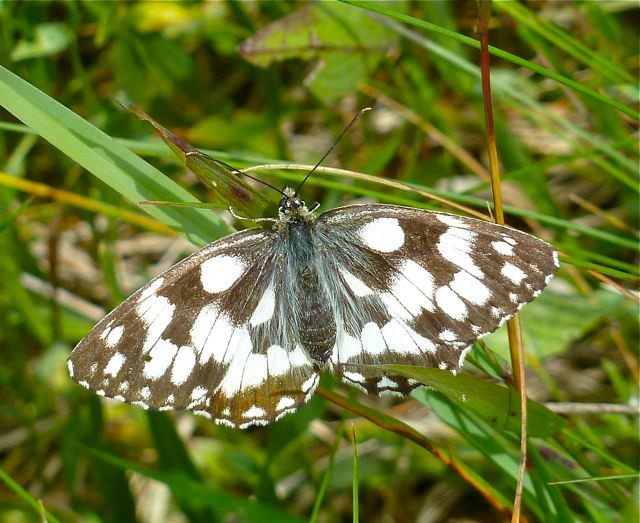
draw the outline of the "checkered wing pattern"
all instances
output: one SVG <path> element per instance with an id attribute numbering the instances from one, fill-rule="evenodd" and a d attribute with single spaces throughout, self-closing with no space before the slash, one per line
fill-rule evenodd
<path id="1" fill-rule="evenodd" d="M 285 296 L 274 291 L 273 274 L 280 274 L 283 258 L 277 252 L 278 235 L 272 231 L 254 229 L 234 234 L 211 244 L 182 261 L 135 293 L 97 324 L 73 351 L 68 363 L 70 375 L 85 387 L 101 395 L 158 410 L 190 410 L 224 424 L 236 427 L 264 424 L 292 411 L 310 397 L 318 381 L 317 366 L 297 342 L 288 322 L 292 314 Z"/>
<path id="2" fill-rule="evenodd" d="M 315 217 L 293 191 L 285 191 L 274 230 L 253 229 L 231 235 L 202 249 L 150 282 L 104 318 L 74 350 L 69 360 L 69 372 L 79 383 L 101 395 L 160 410 L 188 409 L 226 425 L 240 428 L 268 423 L 294 410 L 312 396 L 322 370 L 327 366 L 346 382 L 372 394 L 406 393 L 419 384 L 377 369 L 374 365 L 391 363 L 427 366 L 457 371 L 473 341 L 499 327 L 522 306 L 535 298 L 549 282 L 558 267 L 557 253 L 545 242 L 513 229 L 473 219 L 389 205 L 369 205 L 341 207 Z"/>

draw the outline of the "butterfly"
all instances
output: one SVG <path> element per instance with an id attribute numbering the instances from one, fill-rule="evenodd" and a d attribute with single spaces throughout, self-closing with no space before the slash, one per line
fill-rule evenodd
<path id="1" fill-rule="evenodd" d="M 307 207 L 295 188 L 285 188 L 271 228 L 256 227 L 231 234 L 201 249 L 149 282 L 101 320 L 76 347 L 67 362 L 71 378 L 100 395 L 158 410 L 189 410 L 225 425 L 242 428 L 270 423 L 295 410 L 312 396 L 322 371 L 329 367 L 341 380 L 370 394 L 406 394 L 421 383 L 380 370 L 376 365 L 392 363 L 433 367 L 458 371 L 473 343 L 499 326 L 544 289 L 558 268 L 558 254 L 548 243 L 510 227 L 455 215 L 385 204 L 349 205 L 318 214 L 316 206 Z"/>

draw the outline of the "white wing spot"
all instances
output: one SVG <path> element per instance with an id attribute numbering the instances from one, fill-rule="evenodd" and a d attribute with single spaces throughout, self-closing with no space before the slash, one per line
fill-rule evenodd
<path id="1" fill-rule="evenodd" d="M 395 317 L 403 321 L 408 321 L 413 318 L 413 314 L 396 298 L 392 292 L 382 292 L 379 296 L 391 316 Z"/>
<path id="2" fill-rule="evenodd" d="M 151 395 L 151 391 L 150 391 L 149 387 L 146 386 L 141 389 L 140 390 L 140 395 L 145 401 L 149 399 Z"/>
<path id="3" fill-rule="evenodd" d="M 505 235 L 502 236 L 504 241 L 513 246 L 514 246 L 518 243 L 512 237 Z"/>
<path id="4" fill-rule="evenodd" d="M 366 387 L 356 382 L 349 381 L 348 384 L 352 387 L 365 393 L 367 393 L 369 392 Z"/>
<path id="5" fill-rule="evenodd" d="M 394 390 L 386 389 L 384 390 L 380 390 L 379 393 L 380 396 L 385 396 L 404 397 L 403 393 L 397 390 Z"/>
<path id="6" fill-rule="evenodd" d="M 112 377 L 116 377 L 123 365 L 126 359 L 124 355 L 119 352 L 115 352 L 105 367 L 103 373 L 111 375 Z"/>
<path id="7" fill-rule="evenodd" d="M 441 235 L 437 244 L 437 249 L 444 258 L 459 267 L 478 278 L 483 278 L 484 274 L 481 270 L 475 263 L 469 254 L 472 250 L 474 245 L 474 241 L 477 235 L 471 231 L 458 228 L 450 228 Z"/>
<path id="8" fill-rule="evenodd" d="M 222 390 L 227 397 L 233 396 L 244 387 L 256 386 L 263 382 L 267 376 L 267 357 L 263 354 L 252 353 L 252 343 L 248 330 L 246 328 L 235 328 L 227 350 L 227 356 L 224 361 L 230 360 L 229 366 L 224 377 L 216 390 Z"/>
<path id="9" fill-rule="evenodd" d="M 155 380 L 163 376 L 168 368 L 171 364 L 177 352 L 178 348 L 175 344 L 167 340 L 159 339 L 151 350 L 148 355 L 150 360 L 145 362 L 143 370 L 143 374 L 145 378 Z"/>
<path id="10" fill-rule="evenodd" d="M 266 414 L 266 410 L 262 408 L 255 405 L 253 405 L 253 406 L 241 415 L 245 418 L 264 418 Z"/>
<path id="11" fill-rule="evenodd" d="M 465 304 L 452 289 L 447 286 L 441 286 L 436 292 L 435 296 L 437 305 L 439 306 L 441 310 L 454 319 L 461 321 L 465 319 L 468 314 L 468 310 Z"/>
<path id="12" fill-rule="evenodd" d="M 205 291 L 211 293 L 218 293 L 229 289 L 242 275 L 245 271 L 246 267 L 242 259 L 238 257 L 221 254 L 203 262 L 200 268 L 201 274 L 201 282 Z"/>
<path id="13" fill-rule="evenodd" d="M 501 270 L 501 274 L 507 278 L 511 281 L 516 284 L 520 284 L 527 276 L 521 269 L 514 265 L 506 261 Z"/>
<path id="14" fill-rule="evenodd" d="M 74 376 L 74 369 L 73 364 L 71 360 L 68 360 L 67 363 L 67 367 L 69 375 L 73 378 Z"/>
<path id="15" fill-rule="evenodd" d="M 415 315 L 422 309 L 433 311 L 434 307 L 432 300 L 434 292 L 434 278 L 432 274 L 417 263 L 412 260 L 408 259 L 403 261 L 400 270 L 401 276 L 396 281 L 393 288 L 393 293 L 399 300 L 404 305 Z"/>
<path id="16" fill-rule="evenodd" d="M 175 305 L 171 304 L 166 297 L 152 295 L 144 301 L 139 303 L 135 310 L 139 314 L 140 318 L 147 327 L 146 337 L 142 349 L 143 353 L 147 353 L 156 343 L 159 339 L 161 335 L 171 322 L 175 309 Z"/>
<path id="17" fill-rule="evenodd" d="M 394 318 L 392 318 L 389 322 L 382 327 L 381 331 L 387 345 L 389 351 L 395 352 L 401 354 L 412 354 L 423 355 L 424 351 L 429 352 L 434 352 L 436 348 L 435 344 L 420 335 L 404 323 Z"/>
<path id="18" fill-rule="evenodd" d="M 399 388 L 397 383 L 386 376 L 384 376 L 378 381 L 377 386 L 380 389 L 395 389 Z"/>
<path id="19" fill-rule="evenodd" d="M 345 269 L 341 267 L 339 271 L 347 285 L 351 290 L 356 297 L 361 297 L 369 295 L 374 294 L 374 291 L 370 288 L 361 280 L 355 276 Z"/>
<path id="20" fill-rule="evenodd" d="M 138 303 L 142 302 L 151 296 L 155 294 L 157 290 L 161 287 L 164 282 L 164 277 L 158 277 L 157 279 L 151 282 L 145 287 L 143 289 L 138 299 Z"/>
<path id="21" fill-rule="evenodd" d="M 449 226 L 460 228 L 468 228 L 468 225 L 463 218 L 453 215 L 446 214 L 442 214 L 438 213 L 436 217 L 439 221 Z"/>
<path id="22" fill-rule="evenodd" d="M 453 342 L 458 340 L 456 333 L 448 329 L 445 329 L 439 333 L 439 339 L 446 342 Z"/>
<path id="23" fill-rule="evenodd" d="M 338 331 L 337 336 L 335 349 L 332 354 L 331 359 L 334 363 L 342 362 L 346 362 L 352 359 L 358 359 L 362 352 L 362 345 L 358 339 L 350 335 L 342 329 Z"/>
<path id="24" fill-rule="evenodd" d="M 448 368 L 448 363 L 443 361 L 439 363 L 438 366 L 440 369 L 445 370 Z"/>
<path id="25" fill-rule="evenodd" d="M 289 362 L 292 367 L 310 365 L 310 361 L 304 350 L 300 344 L 296 344 L 295 350 L 289 353 Z"/>
<path id="26" fill-rule="evenodd" d="M 372 355 L 378 355 L 386 350 L 386 344 L 379 326 L 373 322 L 369 322 L 364 325 L 361 334 L 361 338 L 362 348 L 365 353 Z"/>
<path id="27" fill-rule="evenodd" d="M 252 326 L 256 326 L 269 321 L 272 317 L 275 310 L 275 294 L 273 284 L 270 284 L 264 292 L 253 313 L 249 321 Z"/>
<path id="28" fill-rule="evenodd" d="M 366 246 L 377 251 L 387 253 L 397 251 L 404 243 L 404 232 L 397 219 L 393 218 L 378 218 L 366 224 L 360 229 L 359 234 Z"/>
<path id="29" fill-rule="evenodd" d="M 196 401 L 200 400 L 208 393 L 208 389 L 202 386 L 196 386 L 192 391 L 190 398 L 192 401 Z"/>
<path id="30" fill-rule="evenodd" d="M 497 252 L 505 256 L 513 256 L 514 253 L 512 245 L 506 242 L 502 241 L 495 241 L 491 243 L 492 248 Z"/>
<path id="31" fill-rule="evenodd" d="M 119 342 L 124 331 L 124 325 L 119 325 L 118 327 L 112 328 L 106 337 L 105 344 L 110 348 L 114 348 Z"/>
<path id="32" fill-rule="evenodd" d="M 463 270 L 456 273 L 452 281 L 450 282 L 449 287 L 457 294 L 468 301 L 477 305 L 484 305 L 492 295 L 488 287 L 479 280 L 467 272 Z"/>
<path id="33" fill-rule="evenodd" d="M 513 293 L 509 293 L 509 298 L 511 302 L 516 303 L 519 301 L 518 296 L 517 294 Z"/>
<path id="34" fill-rule="evenodd" d="M 282 396 L 279 401 L 275 408 L 276 411 L 281 411 L 285 409 L 289 409 L 295 405 L 295 401 L 292 397 L 286 396 Z"/>
<path id="35" fill-rule="evenodd" d="M 260 426 L 268 425 L 269 421 L 262 419 L 254 419 L 246 423 L 238 425 L 239 430 L 240 429 L 245 429 L 253 425 Z"/>
<path id="36" fill-rule="evenodd" d="M 182 385 L 189 377 L 195 365 L 196 357 L 193 349 L 188 346 L 183 346 L 178 351 L 173 363 L 171 375 L 171 382 L 177 386 Z"/>
<path id="37" fill-rule="evenodd" d="M 241 387 L 243 389 L 249 387 L 256 387 L 266 381 L 269 376 L 267 362 L 267 356 L 263 354 L 250 353 L 247 359 L 244 366 Z"/>
<path id="38" fill-rule="evenodd" d="M 305 381 L 301 386 L 301 390 L 309 395 L 312 393 L 316 386 L 318 381 L 319 376 L 317 374 L 313 374 L 310 378 Z"/>
<path id="39" fill-rule="evenodd" d="M 347 371 L 343 373 L 343 376 L 349 380 L 349 381 L 361 383 L 365 381 L 365 376 L 357 372 Z"/>
<path id="40" fill-rule="evenodd" d="M 287 352 L 287 351 L 278 345 L 272 345 L 267 350 L 267 361 L 268 371 L 270 375 L 277 376 L 283 375 L 290 370 L 291 366 Z"/>

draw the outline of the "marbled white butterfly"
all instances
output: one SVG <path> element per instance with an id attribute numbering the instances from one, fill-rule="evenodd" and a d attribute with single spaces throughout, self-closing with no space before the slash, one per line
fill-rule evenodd
<path id="1" fill-rule="evenodd" d="M 222 424 L 240 428 L 269 423 L 293 411 L 312 396 L 322 370 L 328 366 L 342 380 L 369 393 L 406 393 L 421 384 L 367 365 L 391 363 L 436 367 L 458 371 L 470 346 L 481 336 L 493 331 L 522 306 L 537 297 L 558 268 L 558 255 L 550 245 L 518 230 L 470 218 L 391 205 L 375 204 L 345 206 L 317 215 L 314 208 L 307 208 L 295 190 L 287 188 L 283 193 L 274 227 L 246 229 L 215 241 L 152 280 L 104 318 L 75 348 L 67 364 L 71 375 L 77 382 L 101 395 L 158 410 L 188 409 Z"/>

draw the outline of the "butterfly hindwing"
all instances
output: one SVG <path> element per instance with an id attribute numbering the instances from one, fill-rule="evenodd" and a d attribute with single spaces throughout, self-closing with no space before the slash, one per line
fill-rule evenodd
<path id="1" fill-rule="evenodd" d="M 211 418 L 220 423 L 241 427 L 269 422 L 294 409 L 308 399 L 318 381 L 317 369 L 297 342 L 295 334 L 279 323 L 291 317 L 288 301 L 282 302 L 282 293 L 276 292 L 273 276 L 282 272 L 277 269 L 277 235 L 272 231 L 253 229 L 231 235 L 208 246 L 187 258 L 136 292 L 95 326 L 76 348 L 69 359 L 69 372 L 82 385 L 102 395 L 161 410 L 188 409 Z"/>
<path id="2" fill-rule="evenodd" d="M 370 393 L 395 392 L 405 393 L 419 384 L 399 376 L 389 376 L 376 369 L 353 366 L 391 363 L 427 366 L 458 370 L 468 349 L 476 339 L 493 331 L 525 304 L 533 300 L 549 282 L 558 267 L 557 255 L 550 245 L 534 237 L 511 228 L 479 220 L 389 205 L 362 205 L 335 209 L 322 215 L 314 227 L 327 245 L 327 264 L 334 264 L 330 273 L 340 274 L 340 281 L 329 278 L 336 295 L 334 301 L 340 302 L 337 341 L 331 360 L 335 371 L 346 381 Z"/>

